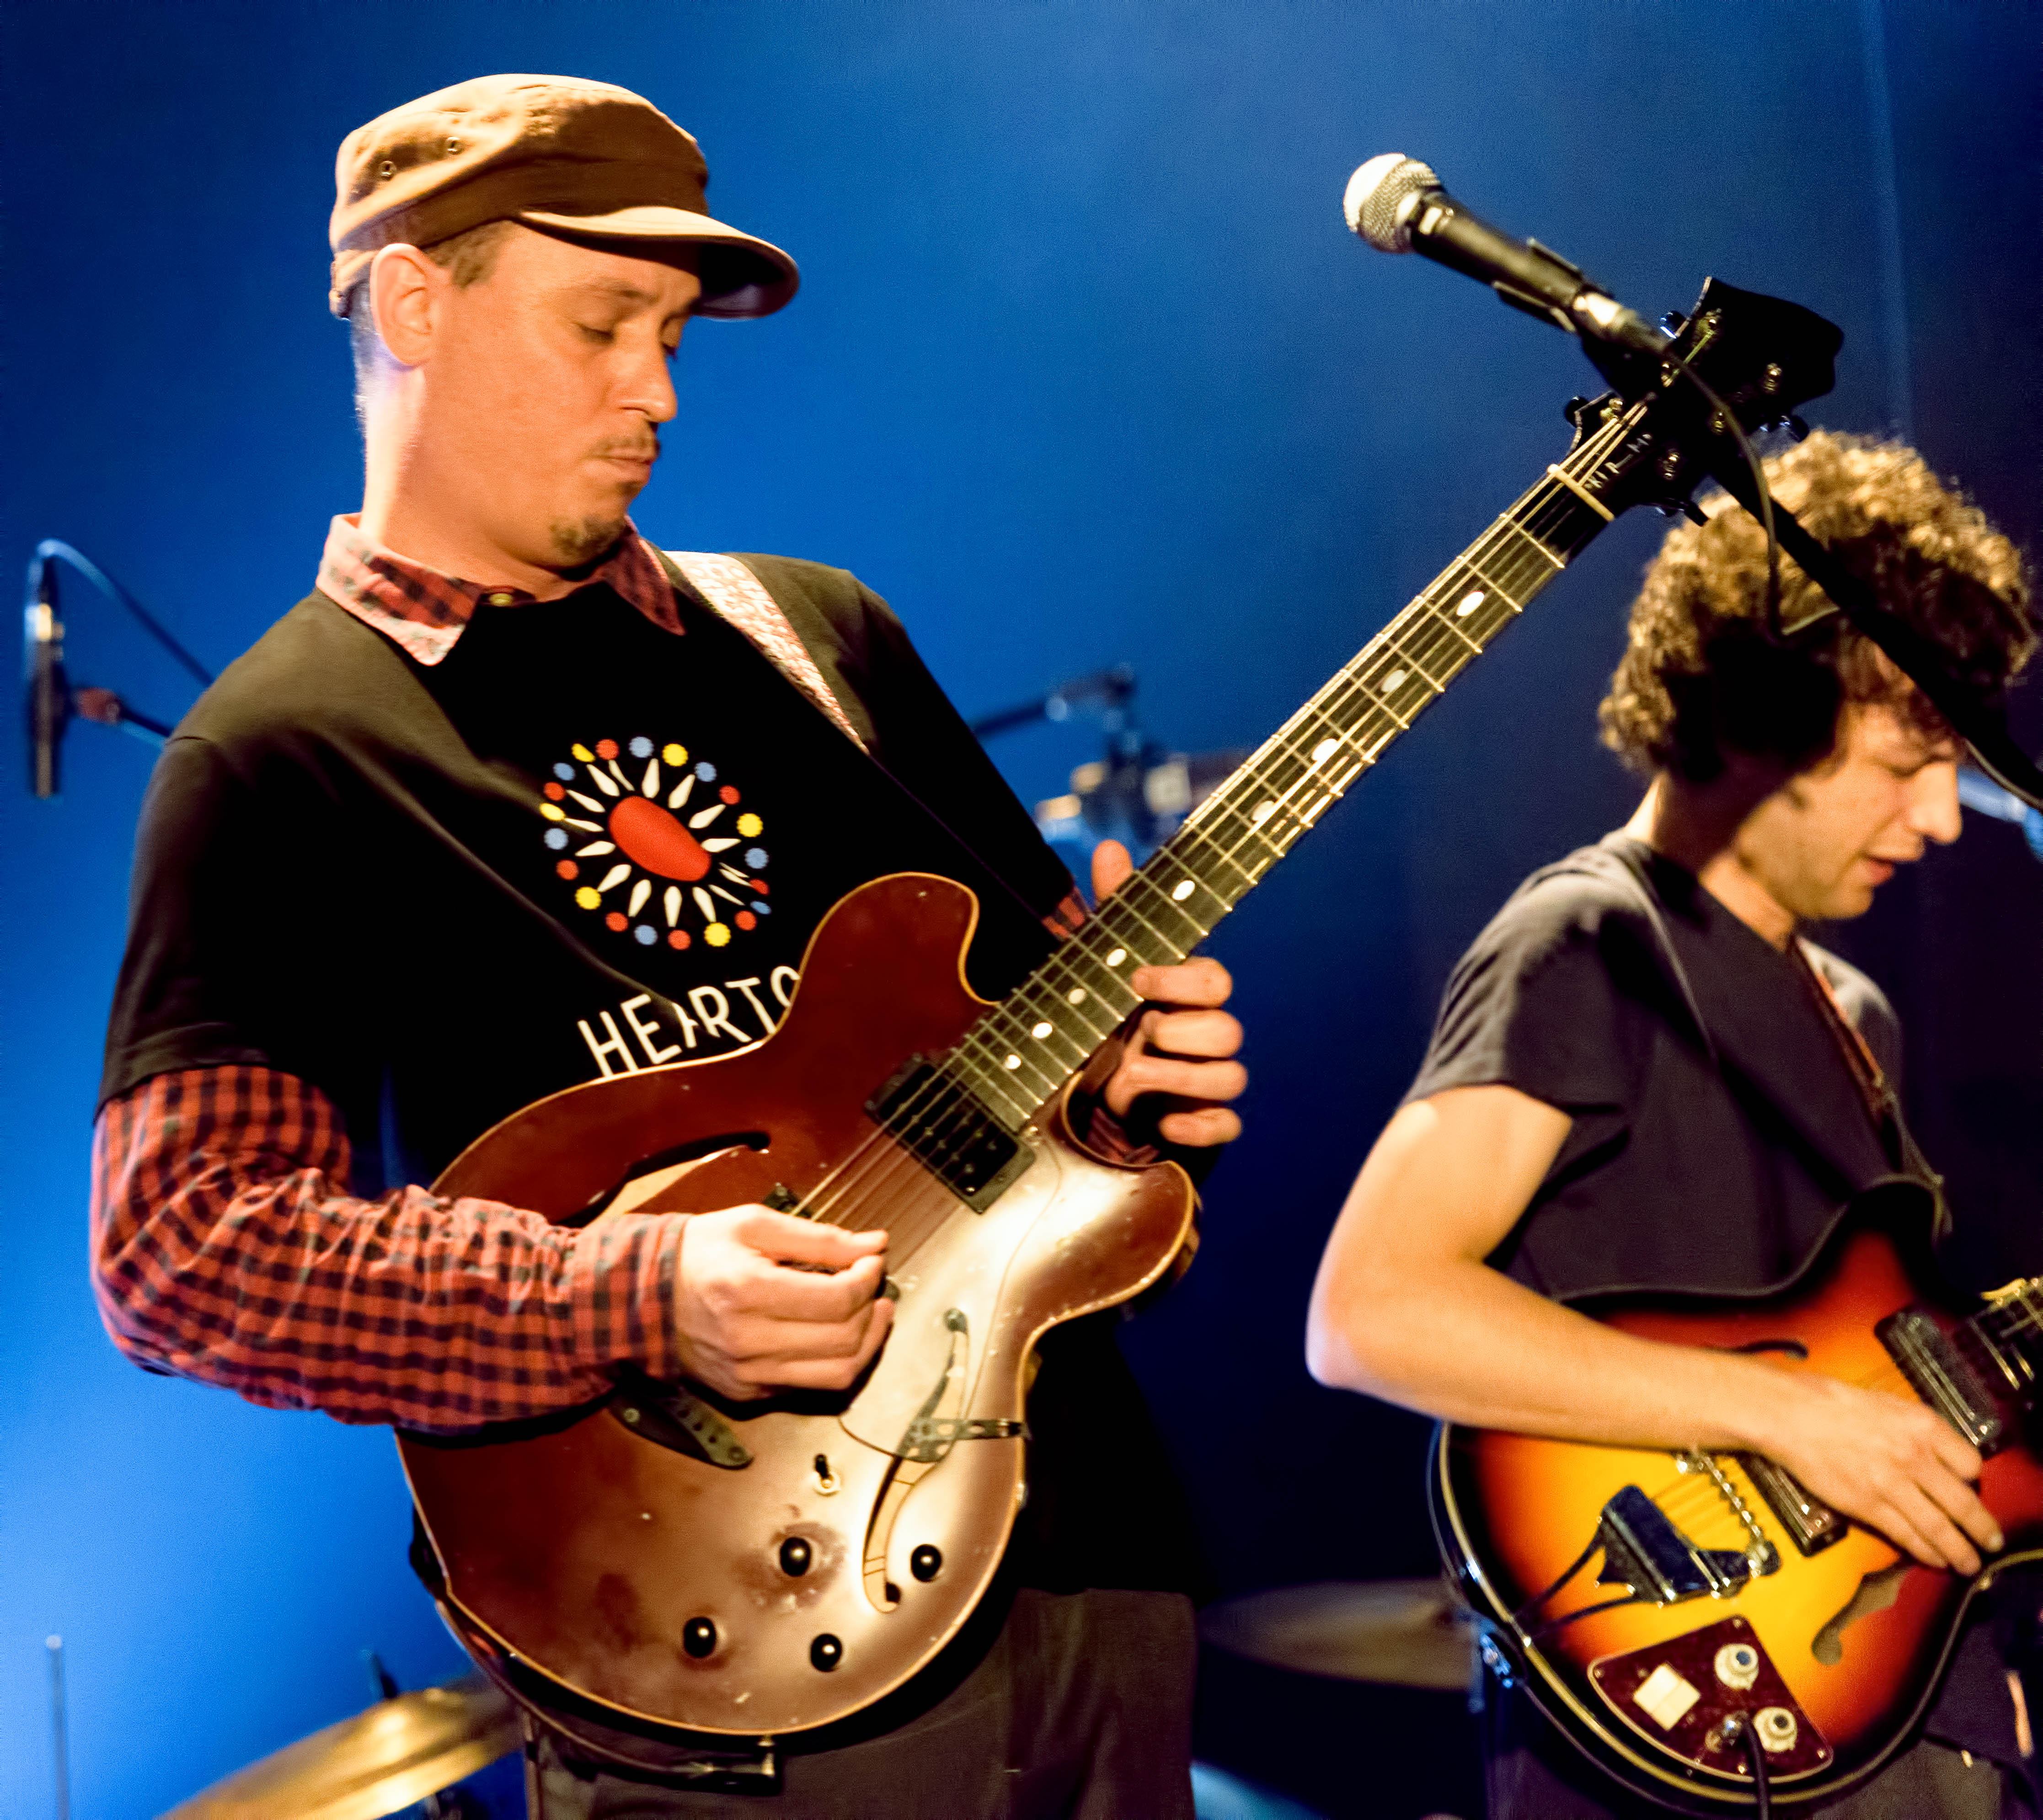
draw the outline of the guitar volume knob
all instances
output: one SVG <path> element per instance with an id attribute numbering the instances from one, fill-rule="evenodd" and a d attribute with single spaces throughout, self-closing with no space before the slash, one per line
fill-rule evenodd
<path id="1" fill-rule="evenodd" d="M 1760 1661 L 1757 1650 L 1749 1643 L 1731 1643 L 1718 1649 L 1712 1662 L 1716 1678 L 1727 1687 L 1742 1691 L 1752 1688 L 1757 1679 Z"/>
<path id="2" fill-rule="evenodd" d="M 1795 1715 L 1785 1707 L 1774 1706 L 1762 1708 L 1754 1715 L 1754 1724 L 1763 1749 L 1770 1754 L 1792 1750 L 1797 1741 L 1799 1727 Z"/>
<path id="3" fill-rule="evenodd" d="M 813 1667 L 820 1672 L 831 1672 L 841 1664 L 843 1655 L 843 1646 L 839 1638 L 831 1634 L 821 1634 L 813 1640 L 810 1649 L 810 1658 Z"/>
<path id="4" fill-rule="evenodd" d="M 683 1648 L 689 1657 L 697 1659 L 707 1657 L 715 1652 L 718 1639 L 716 1627 L 711 1619 L 699 1616 L 690 1619 L 684 1624 L 682 1634 Z"/>
<path id="5" fill-rule="evenodd" d="M 813 1557 L 811 1545 L 807 1538 L 800 1536 L 788 1536 L 780 1542 L 778 1552 L 779 1564 L 783 1573 L 791 1577 L 800 1577 L 808 1572 Z"/>

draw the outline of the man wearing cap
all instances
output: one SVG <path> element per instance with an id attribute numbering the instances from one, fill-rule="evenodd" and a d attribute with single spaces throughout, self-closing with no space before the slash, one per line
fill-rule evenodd
<path id="1" fill-rule="evenodd" d="M 838 897 L 883 873 L 936 871 L 972 886 L 983 908 L 969 972 L 988 997 L 1011 988 L 1083 914 L 1065 875 L 878 600 L 844 572 L 786 559 L 657 551 L 627 519 L 677 406 L 667 366 L 688 316 L 766 315 L 794 295 L 794 262 L 704 212 L 705 167 L 693 140 L 637 95 L 595 82 L 507 75 L 462 83 L 386 114 L 347 138 L 338 161 L 332 308 L 352 325 L 366 461 L 362 511 L 334 519 L 312 593 L 232 667 L 181 726 L 153 777 L 138 841 L 132 930 L 112 1018 L 94 1160 L 94 1279 L 109 1331 L 140 1364 L 229 1386 L 257 1402 L 443 1434 L 571 1410 L 604 1396 L 619 1367 L 698 1380 L 729 1397 L 850 1385 L 887 1339 L 886 1234 L 848 1232 L 756 1206 L 692 1216 L 622 1213 L 578 1231 L 498 1202 L 439 1198 L 421 1186 L 493 1122 L 559 1088 L 756 1044 L 790 1002 L 808 934 Z M 548 1813 L 1189 1815 L 1190 1550 L 1160 1454 L 1109 1330 L 1081 1321 L 1052 1335 L 1031 1401 L 1031 1501 L 996 1592 L 930 1669 L 830 1737 L 793 1741 L 777 1796 L 708 1792 L 701 1753 L 590 1726 L 542 1748 Z M 1207 960 L 1136 974 L 1146 1011 L 1090 1113 L 1093 1140 L 1130 1157 L 1226 1141 L 1243 1082 L 1225 971 Z M 1094 859 L 1096 889 L 1126 876 L 1126 855 L 1110 845 Z"/>

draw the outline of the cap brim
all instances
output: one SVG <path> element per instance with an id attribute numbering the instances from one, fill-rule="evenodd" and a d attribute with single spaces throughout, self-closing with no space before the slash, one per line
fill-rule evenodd
<path id="1" fill-rule="evenodd" d="M 704 248 L 700 274 L 704 288 L 693 313 L 709 317 L 751 318 L 773 313 L 791 300 L 799 286 L 799 270 L 792 257 L 778 247 L 703 215 L 666 205 L 648 205 L 627 208 L 595 216 L 525 210 L 512 217 L 521 222 L 594 239 L 695 243 Z"/>

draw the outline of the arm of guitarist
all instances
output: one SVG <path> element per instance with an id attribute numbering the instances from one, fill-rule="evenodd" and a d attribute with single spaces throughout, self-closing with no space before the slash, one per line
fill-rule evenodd
<path id="1" fill-rule="evenodd" d="M 106 1104 L 94 1132 L 93 1276 L 103 1321 L 118 1347 L 145 1367 L 220 1385 L 265 1405 L 320 1408 L 342 1420 L 450 1432 L 570 1407 L 604 1393 L 610 1366 L 627 1360 L 658 1377 L 686 1374 L 741 1398 L 776 1385 L 841 1389 L 857 1377 L 886 1336 L 892 1304 L 878 1300 L 884 1234 L 850 1234 L 754 1206 L 698 1216 L 620 1214 L 577 1232 L 496 1201 L 445 1198 L 410 1186 L 371 1200 L 348 1194 L 350 1148 L 336 1109 L 312 1085 L 269 1067 L 236 1064 L 159 1074 Z M 788 1268 L 788 1260 L 832 1266 L 834 1275 Z"/>
<path id="2" fill-rule="evenodd" d="M 1321 1383 L 1365 1393 L 1453 1422 L 1566 1439 L 1656 1447 L 1754 1450 L 1779 1462 L 1826 1504 L 1872 1527 L 1925 1565 L 1972 1573 L 2003 1538 L 1973 1489 L 1981 1457 L 1929 1408 L 1911 1400 L 1743 1357 L 1629 1336 L 1536 1293 L 1485 1263 L 1528 1207 L 1570 1129 L 1570 1116 L 1511 1086 L 1491 1085 L 1454 1088 L 1402 1107 L 1374 1144 L 1341 1212 L 1314 1285 L 1308 1330 L 1308 1365 Z"/>

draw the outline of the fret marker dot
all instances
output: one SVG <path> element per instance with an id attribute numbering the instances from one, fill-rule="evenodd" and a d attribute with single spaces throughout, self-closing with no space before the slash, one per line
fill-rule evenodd
<path id="1" fill-rule="evenodd" d="M 1267 820 L 1275 812 L 1277 806 L 1274 801 L 1266 801 L 1259 805 L 1252 813 L 1251 819 L 1253 823 L 1259 824 Z"/>
<path id="2" fill-rule="evenodd" d="M 1383 679 L 1381 687 L 1383 692 L 1387 693 L 1394 690 L 1406 680 L 1407 673 L 1403 669 L 1391 672 Z"/>
<path id="3" fill-rule="evenodd" d="M 1010 1054 L 1006 1057 L 1003 1065 L 1008 1070 L 1018 1070 L 1021 1065 L 1021 1059 L 1018 1055 Z"/>
<path id="4" fill-rule="evenodd" d="M 1171 895 L 1174 901 L 1182 902 L 1191 895 L 1195 887 L 1194 882 L 1189 879 L 1180 882 L 1173 890 Z"/>
<path id="5" fill-rule="evenodd" d="M 1048 1021 L 1040 1021 L 1033 1027 L 1030 1034 L 1034 1038 L 1039 1040 L 1052 1034 L 1053 1026 Z"/>
<path id="6" fill-rule="evenodd" d="M 1086 990 L 1082 987 L 1075 987 L 1067 995 L 1067 1002 L 1075 1006 L 1083 1003 L 1087 996 Z"/>
<path id="7" fill-rule="evenodd" d="M 1105 964 L 1110 967 L 1117 967 L 1123 964 L 1127 957 L 1125 948 L 1116 948 L 1106 956 Z"/>
<path id="8" fill-rule="evenodd" d="M 1459 603 L 1456 609 L 1457 617 L 1465 617 L 1474 612 L 1482 603 L 1486 595 L 1483 590 L 1474 590 L 1467 594 Z"/>
<path id="9" fill-rule="evenodd" d="M 1313 763 L 1317 764 L 1323 762 L 1339 749 L 1339 740 L 1330 738 L 1322 741 L 1313 748 L 1311 755 Z"/>

